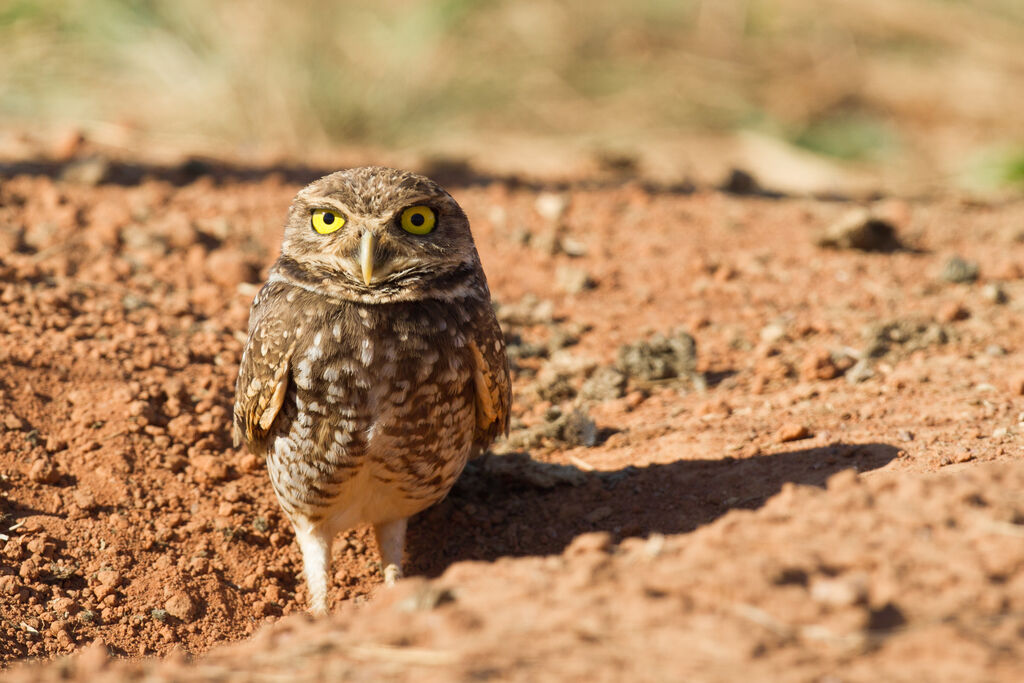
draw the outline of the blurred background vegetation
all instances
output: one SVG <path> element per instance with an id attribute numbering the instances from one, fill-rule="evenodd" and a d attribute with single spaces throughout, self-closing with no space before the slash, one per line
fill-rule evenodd
<path id="1" fill-rule="evenodd" d="M 589 155 L 600 166 L 699 172 L 704 159 L 736 157 L 737 144 L 750 156 L 783 149 L 788 158 L 811 158 L 878 178 L 897 177 L 911 187 L 1024 185 L 1024 2 L 1017 0 L 567 0 L 293 0 L 287 3 L 223 0 L 0 0 L 0 122 L 8 135 L 76 129 L 95 140 L 137 152 L 161 148 L 226 155 L 269 153 L 295 159 L 343 148 L 406 150 L 429 155 L 464 155 L 480 162 L 521 155 L 526 166 L 542 154 L 567 159 Z"/>

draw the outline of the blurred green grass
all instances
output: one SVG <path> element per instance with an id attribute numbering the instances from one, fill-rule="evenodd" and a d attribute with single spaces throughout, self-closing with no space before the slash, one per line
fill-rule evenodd
<path id="1" fill-rule="evenodd" d="M 333 145 L 420 146 L 427 140 L 459 137 L 484 143 L 500 135 L 596 139 L 626 149 L 634 140 L 667 138 L 682 132 L 759 130 L 828 157 L 872 164 L 910 157 L 927 166 L 938 156 L 956 157 L 981 146 L 1017 148 L 1024 140 L 1022 77 L 1024 73 L 1024 2 L 1012 0 L 639 0 L 628 4 L 615 0 L 433 0 L 260 3 L 240 0 L 7 0 L 0 5 L 0 116 L 6 126 L 124 126 L 189 147 L 215 143 L 298 152 Z"/>

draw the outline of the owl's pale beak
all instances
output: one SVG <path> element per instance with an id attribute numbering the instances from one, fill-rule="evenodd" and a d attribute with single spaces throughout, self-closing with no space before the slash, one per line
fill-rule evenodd
<path id="1" fill-rule="evenodd" d="M 369 287 L 372 280 L 374 264 L 374 254 L 377 241 L 376 235 L 372 231 L 368 230 L 362 234 L 360 245 L 360 262 L 364 283 Z"/>

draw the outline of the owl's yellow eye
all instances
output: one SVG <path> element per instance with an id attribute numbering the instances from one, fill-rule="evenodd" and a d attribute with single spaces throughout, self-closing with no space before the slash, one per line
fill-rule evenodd
<path id="1" fill-rule="evenodd" d="M 436 216 L 434 210 L 426 206 L 414 206 L 405 209 L 402 213 L 400 221 L 402 228 L 407 232 L 418 235 L 425 235 L 431 232 L 435 226 L 436 220 Z"/>
<path id="2" fill-rule="evenodd" d="M 317 233 L 326 235 L 334 232 L 339 229 L 345 224 L 345 220 L 343 216 L 337 212 L 325 209 L 314 209 L 311 218 L 311 225 Z"/>

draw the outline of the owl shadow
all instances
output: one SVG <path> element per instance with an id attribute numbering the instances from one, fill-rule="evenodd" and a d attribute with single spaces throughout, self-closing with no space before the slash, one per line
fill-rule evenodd
<path id="1" fill-rule="evenodd" d="M 608 531 L 615 541 L 657 533 L 672 534 L 689 532 L 736 508 L 756 509 L 788 483 L 823 486 L 830 475 L 850 467 L 862 472 L 882 467 L 897 456 L 898 448 L 884 443 L 832 445 L 738 459 L 684 460 L 641 467 L 630 466 L 614 471 L 585 471 L 569 465 L 556 465 L 533 460 L 525 453 L 486 456 L 470 463 L 448 498 L 411 520 L 407 540 L 407 570 L 410 575 L 438 576 L 453 562 L 465 560 L 492 561 L 502 557 L 559 554 L 580 533 Z"/>

